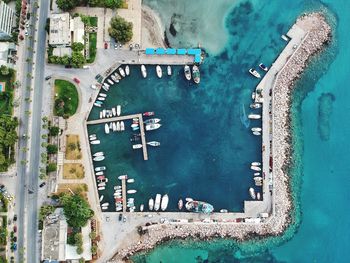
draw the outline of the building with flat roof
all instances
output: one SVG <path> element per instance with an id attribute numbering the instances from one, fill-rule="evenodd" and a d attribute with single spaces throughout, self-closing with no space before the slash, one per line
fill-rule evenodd
<path id="1" fill-rule="evenodd" d="M 70 17 L 69 13 L 62 13 L 60 14 L 52 14 L 50 18 L 49 44 L 54 47 L 58 48 L 65 47 L 70 47 L 73 42 L 79 42 L 84 44 L 85 29 L 84 24 L 81 19 L 81 17 L 77 17 L 73 18 Z"/>
<path id="2" fill-rule="evenodd" d="M 0 1 L 0 39 L 7 39 L 11 38 L 12 27 L 15 25 L 15 20 L 16 22 L 15 15 L 15 11 L 2 1 Z"/>
<path id="3" fill-rule="evenodd" d="M 89 220 L 87 225 L 81 228 L 82 237 L 83 241 L 83 247 L 84 251 L 80 255 L 76 253 L 76 247 L 67 244 L 68 227 L 64 213 L 62 208 L 57 208 L 54 213 L 50 215 L 44 220 L 44 224 L 42 234 L 42 247 L 41 260 L 49 262 L 64 262 L 72 260 L 77 260 L 83 258 L 86 260 L 92 260 L 91 245 L 91 240 L 89 236 L 91 232 L 91 225 Z"/>
<path id="4" fill-rule="evenodd" d="M 0 42 L 0 66 L 5 65 L 6 67 L 13 68 L 16 62 L 17 58 L 17 53 L 16 46 L 14 43 L 10 42 Z"/>
<path id="5" fill-rule="evenodd" d="M 50 23 L 49 40 L 49 44 L 56 47 L 60 46 L 64 47 L 72 45 L 71 44 L 71 39 L 70 21 L 70 17 L 69 13 L 62 13 L 60 14 L 52 14 L 50 18 Z"/>

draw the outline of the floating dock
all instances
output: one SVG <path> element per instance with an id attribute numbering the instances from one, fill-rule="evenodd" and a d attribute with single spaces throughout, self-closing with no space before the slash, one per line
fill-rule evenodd
<path id="1" fill-rule="evenodd" d="M 136 114 L 121 116 L 109 118 L 100 119 L 96 120 L 87 121 L 87 125 L 92 125 L 101 124 L 119 121 L 128 120 L 136 118 L 140 119 L 139 120 L 140 131 L 141 137 L 142 147 L 143 153 L 143 157 L 145 161 L 148 160 L 148 156 L 146 139 L 145 134 L 145 129 L 143 121 L 143 117 L 141 113 L 140 114 Z"/>
<path id="2" fill-rule="evenodd" d="M 126 186 L 126 179 L 122 179 L 121 182 L 122 180 L 122 191 L 123 207 L 123 213 L 127 212 L 126 211 L 127 206 L 126 195 L 127 191 Z"/>

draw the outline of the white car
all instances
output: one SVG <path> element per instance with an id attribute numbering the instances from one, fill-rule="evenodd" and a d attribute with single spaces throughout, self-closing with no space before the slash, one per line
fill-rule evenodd
<path id="1" fill-rule="evenodd" d="M 26 28 L 25 30 L 25 35 L 28 36 L 29 34 L 28 30 Z"/>

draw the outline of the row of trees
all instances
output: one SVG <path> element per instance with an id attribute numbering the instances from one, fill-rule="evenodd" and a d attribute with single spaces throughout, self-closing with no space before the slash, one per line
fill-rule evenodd
<path id="1" fill-rule="evenodd" d="M 81 68 L 86 62 L 86 60 L 84 56 L 81 52 L 73 51 L 71 57 L 67 55 L 61 56 L 63 57 L 51 55 L 48 58 L 49 63 L 55 64 L 70 65 L 75 68 Z"/>
<path id="2" fill-rule="evenodd" d="M 78 6 L 83 6 L 100 7 L 111 8 L 113 9 L 122 7 L 124 4 L 124 0 L 57 0 L 56 2 L 58 7 L 64 11 L 68 11 Z"/>
<path id="3" fill-rule="evenodd" d="M 14 146 L 18 139 L 18 135 L 17 134 L 16 129 L 18 125 L 18 121 L 17 118 L 12 118 L 11 116 L 7 115 L 3 115 L 1 116 L 0 117 L 0 171 L 5 171 L 8 169 L 9 165 L 13 163 L 14 161 L 13 157 L 11 157 L 14 151 L 13 150 Z"/>

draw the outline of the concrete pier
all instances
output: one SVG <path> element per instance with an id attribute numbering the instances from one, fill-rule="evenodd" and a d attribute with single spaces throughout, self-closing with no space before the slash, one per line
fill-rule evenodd
<path id="1" fill-rule="evenodd" d="M 144 160 L 148 160 L 148 156 L 146 139 L 145 134 L 145 129 L 143 121 L 143 117 L 141 113 L 137 114 L 136 114 L 121 116 L 109 118 L 99 119 L 97 120 L 87 121 L 87 125 L 92 125 L 101 124 L 119 121 L 127 120 L 137 118 L 139 119 L 140 132 L 141 136 L 142 147 Z"/>
<path id="2" fill-rule="evenodd" d="M 122 191 L 123 207 L 123 213 L 127 212 L 126 211 L 127 205 L 126 195 L 127 193 L 126 184 L 126 179 L 122 179 L 121 182 L 122 180 Z"/>

